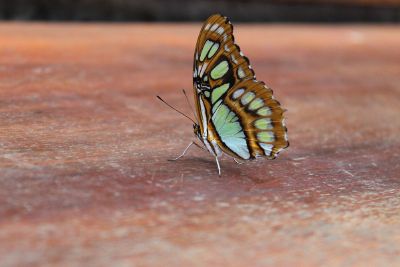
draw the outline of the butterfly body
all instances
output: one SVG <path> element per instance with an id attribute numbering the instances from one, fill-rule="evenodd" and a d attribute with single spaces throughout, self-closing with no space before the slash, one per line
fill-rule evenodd
<path id="1" fill-rule="evenodd" d="M 194 96 L 196 105 L 196 113 L 199 124 L 194 126 L 195 134 L 205 146 L 211 154 L 217 157 L 225 153 L 237 159 L 247 160 L 262 156 L 272 159 L 284 148 L 288 146 L 287 138 L 282 109 L 279 102 L 274 99 L 272 92 L 263 82 L 257 81 L 248 59 L 244 57 L 240 49 L 234 42 L 232 25 L 226 17 L 216 14 L 208 18 L 201 29 L 194 54 L 193 81 Z"/>

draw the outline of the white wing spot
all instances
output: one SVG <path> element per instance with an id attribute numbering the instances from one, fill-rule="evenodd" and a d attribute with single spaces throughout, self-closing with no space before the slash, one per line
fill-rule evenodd
<path id="1" fill-rule="evenodd" d="M 229 52 L 230 50 L 227 44 L 226 43 L 224 47 L 225 51 Z"/>
<path id="2" fill-rule="evenodd" d="M 219 24 L 215 23 L 215 25 L 214 23 L 210 29 L 210 31 L 214 31 L 218 28 Z"/>
<path id="3" fill-rule="evenodd" d="M 238 64 L 238 62 L 235 58 L 233 54 L 231 54 L 231 58 L 234 63 L 237 64 Z"/>
<path id="4" fill-rule="evenodd" d="M 224 32 L 224 30 L 222 26 L 218 27 L 218 29 L 216 31 L 216 33 L 220 34 L 221 36 Z"/>
<path id="5" fill-rule="evenodd" d="M 242 68 L 243 67 L 239 67 L 237 73 L 239 78 L 244 78 L 245 77 L 245 73 Z"/>
<path id="6" fill-rule="evenodd" d="M 208 63 L 204 63 L 200 74 L 200 77 L 203 77 L 203 75 L 208 65 Z"/>

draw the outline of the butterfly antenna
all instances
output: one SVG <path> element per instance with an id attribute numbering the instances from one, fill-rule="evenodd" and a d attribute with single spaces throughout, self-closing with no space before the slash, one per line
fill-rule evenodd
<path id="1" fill-rule="evenodd" d="M 182 112 L 178 110 L 169 104 L 159 96 L 157 94 L 157 98 L 172 109 L 179 113 L 190 120 L 195 124 L 197 123 L 192 120 L 194 119 L 192 119 Z"/>
<path id="2" fill-rule="evenodd" d="M 196 117 L 196 116 L 193 108 L 190 102 L 186 93 L 185 89 L 182 89 L 183 93 L 185 96 L 187 102 L 194 116 L 195 119 Z M 196 120 L 197 122 L 197 119 Z M 198 122 L 197 123 L 198 125 Z"/>

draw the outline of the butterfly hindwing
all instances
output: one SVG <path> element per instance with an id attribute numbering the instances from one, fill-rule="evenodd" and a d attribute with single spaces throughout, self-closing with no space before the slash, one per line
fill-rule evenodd
<path id="1" fill-rule="evenodd" d="M 279 151 L 288 146 L 286 131 L 283 120 L 283 111 L 278 101 L 273 98 L 272 91 L 262 82 L 257 81 L 247 58 L 240 52 L 240 48 L 234 43 L 233 30 L 232 25 L 227 18 L 217 14 L 207 19 L 202 28 L 196 45 L 193 77 L 198 119 L 202 122 L 200 126 L 201 131 L 210 143 L 214 142 L 226 153 L 236 158 L 249 159 L 259 156 L 266 156 L 273 159 Z"/>
<path id="2" fill-rule="evenodd" d="M 280 151 L 288 146 L 286 131 L 283 116 L 283 111 L 278 101 L 273 98 L 272 90 L 266 86 L 263 82 L 252 80 L 245 80 L 235 85 L 224 98 L 224 103 L 240 117 L 241 124 L 244 130 L 250 153 L 252 158 L 259 156 L 266 156 L 269 158 L 275 158 Z"/>

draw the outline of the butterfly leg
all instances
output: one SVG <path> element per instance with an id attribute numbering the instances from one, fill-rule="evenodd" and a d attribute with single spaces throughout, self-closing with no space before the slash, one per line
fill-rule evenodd
<path id="1" fill-rule="evenodd" d="M 196 143 L 192 141 L 185 149 L 181 155 L 174 159 L 170 159 L 169 161 L 175 161 L 184 156 L 189 148 L 194 144 L 198 145 Z"/>
<path id="2" fill-rule="evenodd" d="M 215 157 L 218 169 L 218 175 L 221 176 L 221 170 L 220 166 L 217 155 L 216 157 Z"/>
<path id="3" fill-rule="evenodd" d="M 243 162 L 237 161 L 236 158 L 233 158 L 236 163 L 239 164 L 239 165 L 245 163 Z"/>

